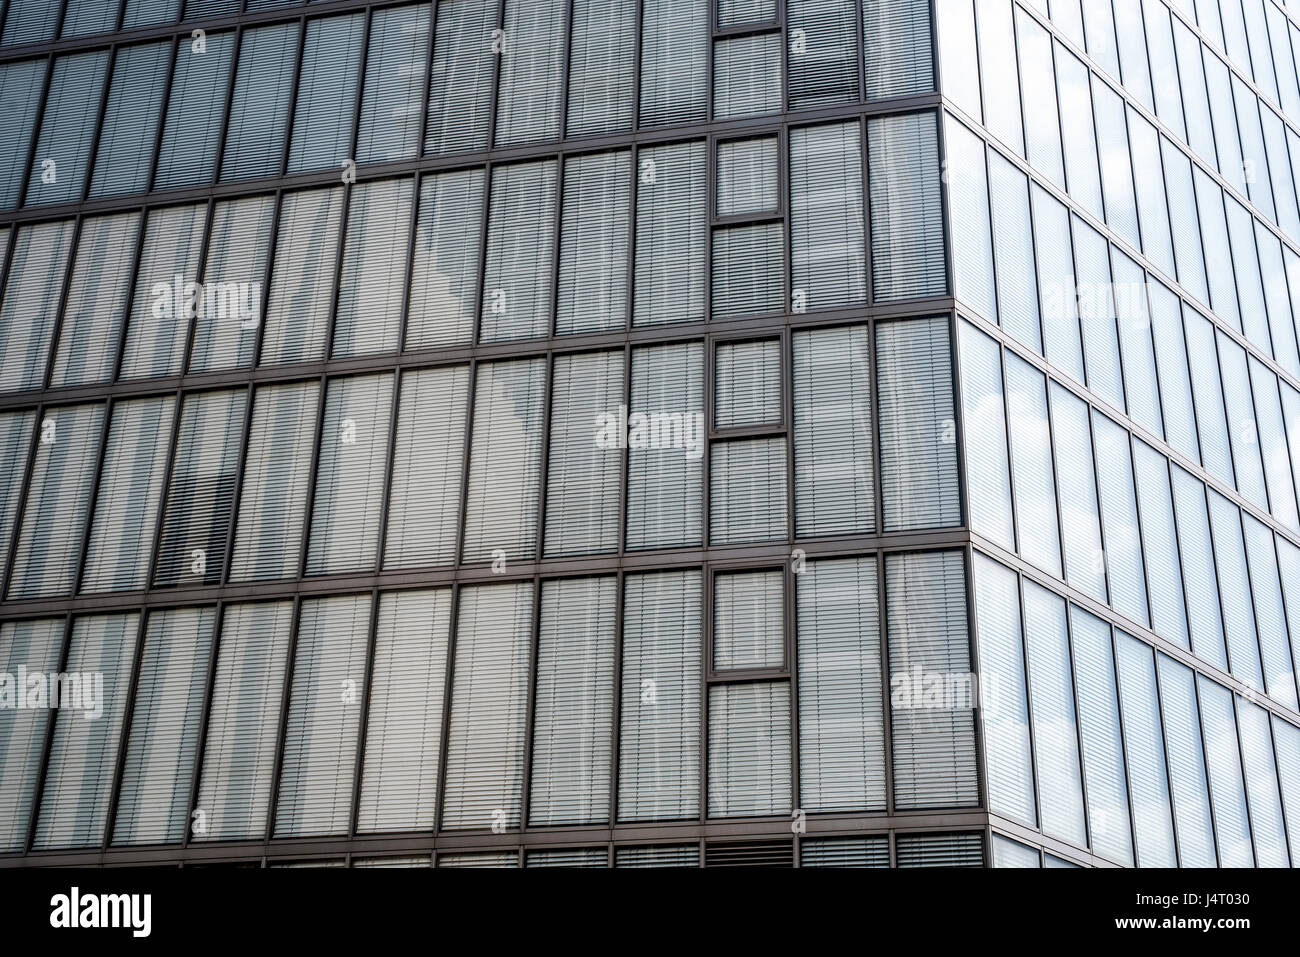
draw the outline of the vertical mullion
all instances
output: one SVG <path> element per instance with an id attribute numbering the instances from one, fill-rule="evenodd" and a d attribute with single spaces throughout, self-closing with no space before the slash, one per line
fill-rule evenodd
<path id="1" fill-rule="evenodd" d="M 450 590 L 451 601 L 446 664 L 445 670 L 439 743 L 439 754 L 434 813 L 432 832 L 435 838 L 443 832 L 443 815 L 450 744 L 450 726 L 452 714 L 452 696 L 455 690 L 454 679 L 456 647 L 459 629 L 459 613 L 464 587 L 460 582 L 453 580 Z"/>
<path id="2" fill-rule="evenodd" d="M 876 584 L 876 613 L 879 636 L 880 669 L 883 683 L 882 692 L 891 687 L 891 664 L 889 656 L 889 631 L 887 610 L 886 557 L 884 551 L 877 551 L 874 557 Z M 884 758 L 885 808 L 886 814 L 892 817 L 897 811 L 894 790 L 894 752 L 892 703 L 887 695 L 882 695 L 882 710 L 884 737 L 883 746 Z"/>
<path id="3" fill-rule="evenodd" d="M 90 198 L 94 171 L 98 158 L 99 147 L 107 117 L 107 109 L 120 47 L 114 42 L 109 49 L 102 87 L 96 112 L 91 119 L 93 124 L 91 142 L 84 168 L 85 178 L 75 202 L 85 202 Z"/>
<path id="4" fill-rule="evenodd" d="M 20 546 L 20 539 L 27 499 L 30 495 L 36 459 L 41 441 L 41 433 L 49 408 L 46 404 L 40 403 L 35 409 L 25 468 L 18 480 L 19 494 L 14 513 L 14 523 L 9 537 L 7 553 L 0 571 L 0 581 L 4 586 L 4 591 L 0 593 L 0 602 L 7 595 L 18 550 Z"/>
<path id="5" fill-rule="evenodd" d="M 71 596 L 79 595 L 84 579 L 85 565 L 88 555 L 90 537 L 96 515 L 97 495 L 102 484 L 103 472 L 106 460 L 106 451 L 114 413 L 122 401 L 111 398 L 94 403 L 104 410 L 97 442 L 95 470 L 87 477 L 88 488 L 86 514 L 82 521 L 81 535 L 77 548 L 76 564 L 72 570 Z"/>
<path id="6" fill-rule="evenodd" d="M 285 672 L 282 684 L 276 743 L 273 755 L 273 768 L 266 812 L 266 823 L 263 838 L 263 845 L 269 845 L 278 823 L 278 801 L 282 779 L 284 753 L 287 743 L 287 726 L 291 703 L 293 679 L 296 671 L 296 655 L 300 635 L 303 600 L 302 595 L 296 595 L 292 600 L 292 619 L 290 625 L 290 638 L 287 652 Z"/>
<path id="7" fill-rule="evenodd" d="M 1171 827 L 1174 840 L 1175 866 L 1183 867 L 1181 844 L 1178 832 L 1179 828 L 1177 818 L 1177 801 L 1170 768 L 1168 738 L 1158 660 L 1160 654 L 1153 649 L 1149 649 L 1152 653 L 1152 671 L 1155 694 L 1153 705 L 1156 710 L 1156 717 L 1159 724 L 1160 738 L 1163 754 L 1164 779 L 1169 796 Z"/>
<path id="8" fill-rule="evenodd" d="M 59 280 L 60 293 L 57 301 L 53 303 L 55 319 L 51 329 L 50 340 L 47 345 L 44 365 L 41 375 L 40 386 L 41 390 L 50 389 L 53 370 L 57 358 L 63 320 L 66 314 L 68 297 L 72 287 L 72 283 L 81 236 L 84 227 L 85 215 L 78 212 L 74 219 L 64 266 L 64 274 Z M 11 245 L 16 247 L 18 228 L 15 223 Z"/>
<path id="9" fill-rule="evenodd" d="M 540 575 L 535 575 L 531 580 L 533 592 L 530 603 L 530 620 L 528 685 L 525 695 L 525 723 L 523 741 L 524 747 L 521 780 L 519 831 L 522 844 L 528 830 L 531 805 L 531 784 L 533 741 L 537 703 L 538 666 L 540 654 L 540 640 L 542 580 Z M 520 850 L 522 856 L 523 846 Z"/>
<path id="10" fill-rule="evenodd" d="M 1245 767 L 1245 752 L 1240 739 L 1240 723 L 1238 719 L 1238 696 L 1236 692 L 1229 690 L 1231 705 L 1231 718 L 1233 725 L 1234 736 L 1238 747 L 1238 760 L 1242 773 L 1243 802 L 1246 813 L 1246 824 L 1252 851 L 1253 866 L 1259 867 L 1258 854 L 1255 847 L 1257 838 L 1253 824 L 1253 817 Z"/>
<path id="11" fill-rule="evenodd" d="M 621 746 L 621 725 L 622 689 L 625 615 L 624 611 L 626 574 L 620 566 L 615 572 L 616 594 L 615 608 L 612 704 L 610 718 L 612 722 L 611 737 L 611 758 L 608 779 L 609 796 L 607 803 L 605 821 L 609 828 L 611 840 L 616 837 Z"/>
<path id="12" fill-rule="evenodd" d="M 1128 809 L 1127 816 L 1134 866 L 1140 866 L 1136 820 L 1133 809 L 1134 805 L 1133 784 L 1129 766 L 1124 708 L 1120 686 L 1119 664 L 1115 638 L 1116 627 L 1109 622 L 1106 622 L 1109 634 L 1107 645 L 1110 651 L 1112 679 L 1115 683 L 1116 701 L 1116 712 L 1118 719 L 1120 743 L 1119 756 L 1125 779 L 1125 792 Z"/>
<path id="13" fill-rule="evenodd" d="M 149 166 L 145 180 L 145 192 L 154 189 L 158 165 L 160 160 L 161 146 L 164 136 L 174 79 L 178 69 L 180 43 L 184 41 L 179 37 L 170 39 L 169 67 L 163 78 L 163 90 L 159 105 L 158 123 L 150 153 Z M 125 3 L 123 3 L 122 17 L 125 11 Z"/>
<path id="14" fill-rule="evenodd" d="M 285 119 L 281 121 L 283 125 L 284 138 L 276 173 L 281 177 L 288 176 L 288 164 L 293 144 L 293 132 L 297 111 L 298 99 L 301 92 L 303 71 L 307 38 L 307 17 L 304 13 L 298 17 L 298 38 L 294 58 L 295 62 L 290 97 Z"/>
<path id="15" fill-rule="evenodd" d="M 709 709 L 711 688 L 710 675 L 714 625 L 714 566 L 706 561 L 700 572 L 700 609 L 699 613 L 701 638 L 697 652 L 697 663 L 699 670 L 699 698 L 700 704 L 697 725 L 697 756 L 698 762 L 697 783 L 698 821 L 703 825 L 709 818 L 708 788 L 709 784 L 708 762 Z"/>
<path id="16" fill-rule="evenodd" d="M 238 80 L 240 63 L 243 52 L 243 42 L 246 30 L 242 24 L 237 24 L 232 35 L 232 51 L 231 60 L 225 93 L 225 102 L 221 116 L 223 121 L 220 126 L 212 180 L 213 183 L 221 182 L 222 172 L 236 85 Z"/>
<path id="17" fill-rule="evenodd" d="M 364 671 L 360 714 L 357 739 L 354 749 L 353 778 L 348 818 L 347 836 L 350 841 L 356 838 L 360 806 L 360 800 L 371 694 L 374 677 L 374 662 L 377 640 L 378 611 L 381 598 L 381 591 L 376 587 L 369 592 L 370 604 L 368 619 L 367 644 L 363 666 Z M 381 524 L 381 538 L 383 533 Z"/>

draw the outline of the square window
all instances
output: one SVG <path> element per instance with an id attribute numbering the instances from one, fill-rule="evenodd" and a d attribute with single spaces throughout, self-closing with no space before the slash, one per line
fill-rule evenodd
<path id="1" fill-rule="evenodd" d="M 723 39 L 716 42 L 714 54 L 714 118 L 728 118 L 778 112 L 781 107 L 781 51 L 779 34 L 771 33 Z"/>
<path id="2" fill-rule="evenodd" d="M 714 545 L 767 541 L 784 538 L 786 534 L 786 495 L 785 440 L 780 437 L 715 443 L 711 450 L 711 485 L 710 536 Z"/>
<path id="3" fill-rule="evenodd" d="M 778 313 L 783 309 L 784 249 L 783 227 L 779 221 L 716 229 L 713 236 L 712 293 L 713 318 L 731 318 Z"/>

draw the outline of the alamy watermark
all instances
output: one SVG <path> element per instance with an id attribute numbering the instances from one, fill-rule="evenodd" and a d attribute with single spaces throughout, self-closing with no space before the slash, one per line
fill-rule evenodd
<path id="1" fill-rule="evenodd" d="M 629 412 L 627 405 L 620 405 L 616 411 L 599 412 L 595 417 L 596 430 L 594 436 L 596 447 L 603 450 L 627 449 L 642 450 L 682 450 L 687 460 L 699 460 L 703 457 L 706 434 L 703 412 L 692 411 L 656 412 L 649 413 Z"/>
<path id="2" fill-rule="evenodd" d="M 154 318 L 167 320 L 184 319 L 200 319 L 224 321 L 238 321 L 241 329 L 256 329 L 260 322 L 261 283 L 241 281 L 212 281 L 201 283 L 186 280 L 182 274 L 175 274 L 170 281 L 155 282 L 149 290 L 153 299 L 151 311 Z"/>
<path id="3" fill-rule="evenodd" d="M 0 672 L 0 710 L 35 710 L 60 709 L 83 712 L 84 719 L 93 720 L 102 716 L 104 699 L 103 690 L 103 672 L 65 672 L 51 673 L 29 670 L 21 664 L 15 673 Z"/>

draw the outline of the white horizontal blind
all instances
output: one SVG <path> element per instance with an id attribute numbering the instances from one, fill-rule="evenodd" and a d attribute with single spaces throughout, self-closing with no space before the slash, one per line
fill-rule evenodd
<path id="1" fill-rule="evenodd" d="M 149 615 L 112 839 L 115 845 L 178 843 L 184 838 L 193 770 L 199 747 L 198 733 L 202 716 L 215 619 L 213 607 L 158 610 Z"/>
<path id="2" fill-rule="evenodd" d="M 78 618 L 73 621 L 68 657 L 60 687 L 60 696 L 33 845 L 35 849 L 97 846 L 102 842 L 115 769 L 139 626 L 139 613 Z M 80 683 L 80 701 L 73 684 Z"/>
<path id="3" fill-rule="evenodd" d="M 718 229 L 713 232 L 712 307 L 714 318 L 735 318 L 783 311 L 784 240 L 782 224 L 777 221 Z"/>
<path id="4" fill-rule="evenodd" d="M 0 391 L 9 392 L 41 387 L 45 375 L 49 341 L 55 322 L 73 234 L 73 220 L 19 227 L 15 235 L 15 246 L 0 306 Z"/>
<path id="5" fill-rule="evenodd" d="M 874 98 L 927 92 L 934 89 L 931 30 L 931 13 L 929 0 L 863 0 L 863 19 L 866 55 L 867 97 Z"/>
<path id="6" fill-rule="evenodd" d="M 731 26 L 772 20 L 776 17 L 777 9 L 776 0 L 716 0 L 717 10 L 717 22 L 719 26 Z"/>
<path id="7" fill-rule="evenodd" d="M 220 580 L 226 558 L 227 538 L 236 483 L 247 391 L 233 390 L 187 395 L 182 406 L 180 428 L 163 515 L 160 542 L 153 583 L 156 588 L 185 584 L 213 584 Z"/>
<path id="8" fill-rule="evenodd" d="M 707 156 L 705 144 L 699 141 L 640 149 L 637 153 L 636 240 L 633 324 L 642 325 L 696 320 L 705 318 L 704 285 L 705 245 L 708 239 Z"/>
<path id="9" fill-rule="evenodd" d="M 349 357 L 396 351 L 399 343 L 401 316 L 406 295 L 406 265 L 408 257 L 409 227 L 414 191 L 413 179 L 403 178 L 355 185 L 351 190 L 331 356 Z"/>
<path id="10" fill-rule="evenodd" d="M 569 65 L 567 135 L 572 136 L 628 130 L 632 125 L 634 71 L 636 59 L 638 0 L 574 0 L 572 7 L 572 35 Z"/>
<path id="11" fill-rule="evenodd" d="M 949 327 L 946 317 L 879 324 L 876 333 L 882 483 L 886 531 L 957 525 L 961 520 Z"/>
<path id="12" fill-rule="evenodd" d="M 374 11 L 370 22 L 359 129 L 357 135 L 357 162 L 368 163 L 412 157 L 418 153 L 425 78 L 428 74 L 433 4 L 428 2 Z"/>
<path id="13" fill-rule="evenodd" d="M 508 561 L 532 557 L 536 551 L 542 412 L 545 398 L 546 359 L 529 359 L 480 365 L 477 370 L 464 537 L 463 561 L 489 561 L 496 550 L 503 550 Z"/>
<path id="14" fill-rule="evenodd" d="M 526 739 L 533 588 L 531 581 L 514 584 L 468 587 L 461 591 L 456 639 L 442 828 L 481 830 L 497 827 L 516 828 L 520 825 Z"/>
<path id="15" fill-rule="evenodd" d="M 16 526 L 18 505 L 23 483 L 21 479 L 26 470 L 33 434 L 35 419 L 34 411 L 0 413 L 0 474 L 8 476 L 9 480 L 0 485 L 0 567 L 6 567 L 12 536 Z"/>
<path id="16" fill-rule="evenodd" d="M 628 313 L 628 250 L 630 242 L 632 170 L 630 153 L 624 151 L 572 157 L 565 162 L 564 173 L 556 331 L 561 334 L 609 330 L 625 327 Z"/>
<path id="17" fill-rule="evenodd" d="M 786 17 L 790 37 L 788 55 L 789 100 L 791 109 L 856 101 L 859 93 L 858 78 L 857 0 L 786 0 Z M 796 31 L 802 31 L 802 45 L 796 45 Z"/>
<path id="18" fill-rule="evenodd" d="M 1214 833 L 1196 693 L 1194 671 L 1162 654 L 1157 654 L 1157 669 L 1161 711 L 1169 760 L 1168 764 L 1180 863 L 1184 867 L 1215 867 L 1217 862 Z"/>
<path id="19" fill-rule="evenodd" d="M 138 589 L 146 586 L 171 437 L 175 400 L 171 395 L 116 403 L 113 407 L 81 588 L 84 593 Z"/>
<path id="20" fill-rule="evenodd" d="M 430 77 L 425 153 L 433 154 L 487 148 L 490 130 L 489 123 L 497 55 L 489 41 L 497 21 L 500 0 L 442 0 L 437 4 L 432 71 Z"/>
<path id="21" fill-rule="evenodd" d="M 497 868 L 518 868 L 518 856 L 516 851 L 503 851 L 491 853 L 440 853 L 437 858 L 437 867 Z"/>
<path id="22" fill-rule="evenodd" d="M 1256 863 L 1252 850 L 1250 822 L 1244 788 L 1244 781 L 1231 691 L 1198 674 L 1196 680 L 1201 715 L 1213 816 L 1219 852 L 1219 865 L 1225 867 L 1253 867 Z"/>
<path id="23" fill-rule="evenodd" d="M 617 580 L 613 577 L 549 580 L 542 587 L 533 729 L 529 825 L 590 824 L 608 822 L 612 740 Z"/>
<path id="24" fill-rule="evenodd" d="M 89 508 L 106 407 L 102 403 L 49 409 L 39 426 L 36 451 L 7 594 L 10 599 L 65 594 L 72 590 L 81 547 L 86 515 Z"/>
<path id="25" fill-rule="evenodd" d="M 722 142 L 717 145 L 716 214 L 721 217 L 754 213 L 777 212 L 779 207 L 778 141 L 774 136 L 753 139 Z"/>
<path id="26" fill-rule="evenodd" d="M 567 43 L 567 0 L 505 0 L 505 41 L 502 49 L 496 119 L 496 141 L 498 145 L 509 145 L 557 138 L 561 133 L 561 113 L 563 106 L 564 55 Z"/>
<path id="27" fill-rule="evenodd" d="M 1154 658 L 1151 647 L 1118 629 L 1115 634 L 1115 644 L 1120 706 L 1123 717 L 1125 753 L 1133 804 L 1133 818 L 1137 866 L 1177 866 L 1169 784 L 1166 774 L 1166 760 Z"/>
<path id="28" fill-rule="evenodd" d="M 478 277 L 483 211 L 484 172 L 479 169 L 443 172 L 424 177 L 421 186 L 411 273 L 405 349 L 416 350 L 470 342 L 478 306 Z"/>
<path id="29" fill-rule="evenodd" d="M 261 324 L 262 292 L 266 271 L 275 201 L 271 195 L 238 200 L 218 202 L 214 206 L 203 278 L 204 288 L 202 309 L 193 321 L 194 337 L 188 368 L 190 372 L 251 367 Z"/>
<path id="30" fill-rule="evenodd" d="M 781 37 L 776 32 L 723 38 L 715 41 L 713 55 L 713 105 L 715 118 L 731 118 L 775 112 L 781 108 Z"/>
<path id="31" fill-rule="evenodd" d="M 879 302 L 940 295 L 947 290 L 942 204 L 935 115 L 920 113 L 869 119 L 868 128 L 873 296 Z"/>
<path id="32" fill-rule="evenodd" d="M 371 596 L 357 594 L 302 601 L 283 751 L 283 764 L 277 798 L 274 836 L 296 837 L 348 833 L 351 816 L 354 771 L 366 678 L 366 662 Z"/>
<path id="33" fill-rule="evenodd" d="M 615 847 L 615 868 L 699 868 L 699 845 L 689 844 L 687 845 L 665 845 L 641 847 Z"/>
<path id="34" fill-rule="evenodd" d="M 553 377 L 547 480 L 544 553 L 548 556 L 601 553 L 617 550 L 622 456 L 617 442 L 599 442 L 601 416 L 617 419 L 623 395 L 623 350 L 556 356 Z"/>
<path id="35" fill-rule="evenodd" d="M 231 581 L 261 580 L 296 576 L 299 568 L 302 531 L 316 429 L 319 387 L 314 381 L 281 385 L 259 386 L 255 392 L 241 498 L 232 557 Z"/>
<path id="36" fill-rule="evenodd" d="M 765 571 L 717 574 L 713 583 L 713 643 L 712 666 L 714 670 L 779 667 L 784 664 L 785 655 L 782 571 Z"/>
<path id="37" fill-rule="evenodd" d="M 880 657 L 880 629 L 876 559 L 866 557 L 809 562 L 796 580 L 798 696 L 800 743 L 800 807 L 812 811 L 884 810 L 886 806 L 886 783 L 883 680 Z"/>
<path id="38" fill-rule="evenodd" d="M 279 721 L 294 602 L 281 602 L 226 606 L 222 621 L 217 664 L 204 749 L 201 778 L 191 825 L 191 840 L 261 839 L 265 833 L 279 727 Z"/>
<path id="39" fill-rule="evenodd" d="M 334 299 L 337 260 L 340 245 L 345 193 L 342 187 L 288 193 L 282 198 L 275 255 L 260 360 L 264 365 L 323 358 Z"/>
<path id="40" fill-rule="evenodd" d="M 789 684 L 782 681 L 715 685 L 709 689 L 709 817 L 724 817 L 789 814 L 791 806 L 791 757 Z"/>
<path id="41" fill-rule="evenodd" d="M 898 868 L 933 867 L 951 868 L 958 867 L 984 867 L 982 835 L 978 833 L 938 835 L 929 834 L 903 835 L 897 836 L 897 864 Z"/>
<path id="42" fill-rule="evenodd" d="M 705 120 L 707 104 L 707 65 L 709 52 L 708 0 L 642 0 L 641 42 L 640 125 L 644 128 Z"/>
<path id="43" fill-rule="evenodd" d="M 455 562 L 468 398 L 469 366 L 463 365 L 419 370 L 402 374 L 388 513 L 388 525 L 383 562 L 385 568 L 417 567 L 450 564 Z"/>
<path id="44" fill-rule="evenodd" d="M 309 575 L 375 567 L 392 412 L 393 377 L 392 373 L 337 379 L 329 383 L 323 420 L 306 568 Z"/>
<path id="45" fill-rule="evenodd" d="M 805 840 L 800 843 L 800 867 L 890 868 L 889 840 L 887 836 L 882 837 Z"/>
<path id="46" fill-rule="evenodd" d="M 792 305 L 808 310 L 865 301 L 866 295 L 864 205 L 863 201 L 861 131 L 857 122 L 794 129 L 790 133 L 790 228 L 792 283 Z"/>
<path id="47" fill-rule="evenodd" d="M 873 473 L 871 367 L 870 342 L 867 327 L 859 325 L 796 332 L 792 337 L 794 408 L 792 435 L 795 473 L 795 521 L 798 536 L 813 536 L 871 531 L 875 526 L 875 483 Z"/>
<path id="48" fill-rule="evenodd" d="M 44 745 L 47 727 L 53 713 L 48 707 L 0 709 L 0 804 L 0 849 L 7 851 L 24 851 L 30 821 L 37 774 Z M 21 665 L 30 671 L 48 674 L 57 671 L 64 632 L 64 618 L 7 622 L 0 624 L 0 662 L 4 673 L 16 676 Z"/>
<path id="49" fill-rule="evenodd" d="M 890 678 L 906 676 L 913 691 L 908 706 L 891 708 L 895 805 L 901 809 L 975 806 L 979 801 L 974 735 L 974 703 L 963 678 L 971 674 L 963 557 L 960 551 L 893 555 L 886 558 L 886 599 Z M 922 676 L 942 676 L 945 700 L 934 702 L 915 692 L 917 671 Z"/>
<path id="50" fill-rule="evenodd" d="M 525 858 L 525 867 L 603 868 L 607 867 L 608 853 L 605 847 L 597 848 L 581 848 L 550 850 L 529 851 Z"/>
<path id="51" fill-rule="evenodd" d="M 357 827 L 359 832 L 431 830 L 434 825 L 450 627 L 451 589 L 386 593 L 381 597 L 378 613 Z"/>
<path id="52" fill-rule="evenodd" d="M 498 167 L 493 170 L 481 310 L 480 339 L 485 342 L 532 338 L 547 335 L 551 328 L 553 275 L 556 242 L 557 164 L 553 159 Z"/>
<path id="53" fill-rule="evenodd" d="M 1040 851 L 1016 841 L 1009 839 L 998 833 L 992 833 L 993 868 L 1041 868 Z"/>
<path id="54" fill-rule="evenodd" d="M 648 437 L 653 439 L 655 422 L 659 423 L 660 442 L 643 442 L 628 451 L 627 504 L 627 548 L 632 549 L 697 544 L 701 542 L 702 517 L 701 510 L 702 460 L 705 440 L 703 401 L 703 346 L 697 342 L 635 348 L 632 354 L 630 414 L 647 416 Z M 694 448 L 684 448 L 662 441 L 662 436 L 672 432 L 675 415 L 676 434 L 685 439 L 688 425 L 693 436 Z"/>
<path id="55" fill-rule="evenodd" d="M 700 639 L 701 581 L 697 570 L 631 575 L 625 579 L 622 658 L 618 817 L 619 821 L 673 820 L 693 818 L 699 813 Z"/>
<path id="56" fill-rule="evenodd" d="M 777 338 L 736 343 L 721 343 L 716 347 L 714 370 L 714 410 L 715 428 L 725 428 L 780 424 L 782 417 L 781 343 Z"/>
<path id="57" fill-rule="evenodd" d="M 82 222 L 71 282 L 69 286 L 59 333 L 59 342 L 51 376 L 51 386 L 75 385 L 106 381 L 112 376 L 119 338 L 125 318 L 132 277 L 130 273 L 141 217 L 137 212 L 90 218 Z M 4 253 L 5 241 L 0 237 L 0 256 Z"/>
<path id="58" fill-rule="evenodd" d="M 132 297 L 121 369 L 123 379 L 178 374 L 181 370 L 190 323 L 177 313 L 175 277 L 179 275 L 183 283 L 200 281 L 201 253 L 207 222 L 207 204 L 202 203 L 184 206 L 168 207 L 150 212 L 146 221 L 144 242 L 140 254 Z"/>
<path id="59" fill-rule="evenodd" d="M 787 494 L 784 438 L 765 438 L 714 443 L 711 448 L 710 488 L 710 539 L 713 544 L 734 544 L 778 539 L 786 536 Z"/>

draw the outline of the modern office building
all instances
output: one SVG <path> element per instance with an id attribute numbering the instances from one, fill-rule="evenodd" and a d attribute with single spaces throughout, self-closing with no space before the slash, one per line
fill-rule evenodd
<path id="1" fill-rule="evenodd" d="M 1269 0 L 207 0 L 0 0 L 0 866 L 87 864 L 446 866 L 1285 866 L 1300 861 L 1300 343 L 1300 2 Z"/>

